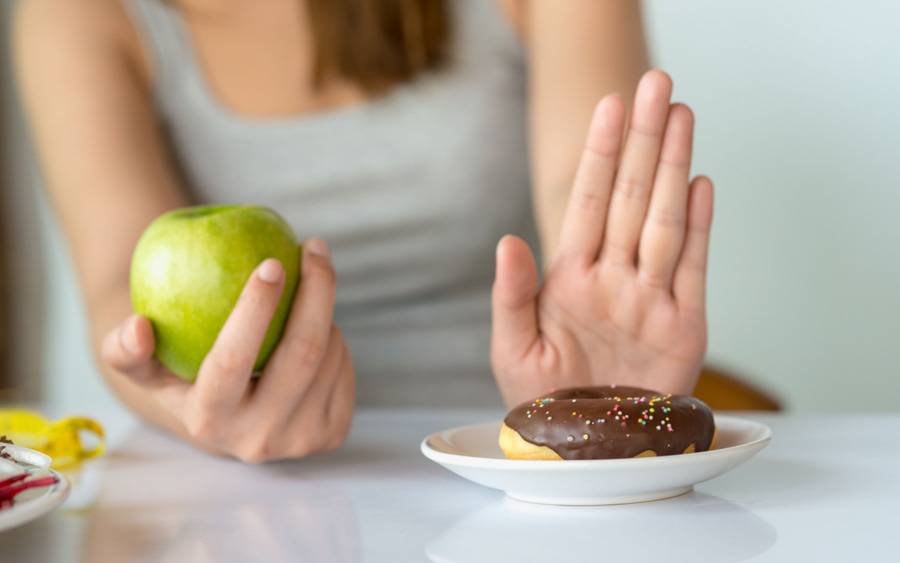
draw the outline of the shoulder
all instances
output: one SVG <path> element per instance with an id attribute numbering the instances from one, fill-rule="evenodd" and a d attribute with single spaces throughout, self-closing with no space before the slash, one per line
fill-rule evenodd
<path id="1" fill-rule="evenodd" d="M 14 26 L 17 42 L 35 43 L 39 40 L 68 41 L 79 37 L 83 39 L 92 38 L 95 42 L 122 39 L 127 29 L 127 22 L 121 0 L 20 0 L 16 5 L 14 16 Z"/>
<path id="2" fill-rule="evenodd" d="M 15 58 L 19 72 L 27 74 L 37 73 L 43 68 L 66 65 L 78 66 L 100 61 L 135 62 L 137 39 L 121 0 L 20 0 L 16 6 L 13 24 L 13 45 Z"/>

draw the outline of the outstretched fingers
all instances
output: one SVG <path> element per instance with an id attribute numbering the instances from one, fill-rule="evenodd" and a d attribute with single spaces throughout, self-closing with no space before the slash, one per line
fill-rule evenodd
<path id="1" fill-rule="evenodd" d="M 508 234 L 498 243 L 497 252 L 496 276 L 492 296 L 492 358 L 495 364 L 513 361 L 525 355 L 539 337 L 537 313 L 538 274 L 534 256 L 526 243 L 517 237 Z"/>
<path id="2" fill-rule="evenodd" d="M 649 206 L 640 239 L 638 264 L 640 279 L 650 286 L 670 289 L 674 272 L 680 256 L 686 229 L 694 119 L 691 110 L 683 104 L 673 104 L 670 110 Z"/>
<path id="3" fill-rule="evenodd" d="M 667 74 L 656 69 L 645 74 L 638 85 L 631 122 L 622 155 L 621 163 L 613 185 L 610 206 L 600 260 L 615 265 L 635 265 L 637 248 L 649 200 L 669 111 L 669 102 L 673 84 Z"/>
<path id="4" fill-rule="evenodd" d="M 673 288 L 676 301 L 680 307 L 696 310 L 705 310 L 707 269 L 710 233 L 713 213 L 713 183 L 706 177 L 700 176 L 691 181 L 688 209 L 688 223 L 685 242 L 675 273 Z"/>
<path id="5" fill-rule="evenodd" d="M 576 174 L 563 223 L 558 254 L 562 256 L 573 256 L 590 263 L 596 259 L 602 241 L 607 211 L 620 148 L 625 111 L 623 101 L 616 95 L 609 95 L 602 99 L 595 108 L 584 150 Z"/>

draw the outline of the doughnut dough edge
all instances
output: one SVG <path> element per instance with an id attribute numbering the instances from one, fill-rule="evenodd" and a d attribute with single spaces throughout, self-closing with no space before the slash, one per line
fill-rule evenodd
<path id="1" fill-rule="evenodd" d="M 526 440 L 517 432 L 503 422 L 500 432 L 498 443 L 505 456 L 509 459 L 520 460 L 563 460 L 557 453 L 547 446 L 542 446 L 531 443 Z M 633 457 L 653 457 L 657 454 L 651 450 L 646 450 Z M 695 453 L 695 444 L 692 443 L 684 450 L 684 454 Z M 710 450 L 714 449 L 718 433 L 717 429 L 714 434 Z"/>

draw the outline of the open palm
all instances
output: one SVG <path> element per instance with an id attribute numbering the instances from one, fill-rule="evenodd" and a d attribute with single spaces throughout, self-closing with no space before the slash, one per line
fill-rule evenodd
<path id="1" fill-rule="evenodd" d="M 496 278 L 493 295 L 492 363 L 496 379 L 508 405 L 530 399 L 551 389 L 579 385 L 620 384 L 641 386 L 664 392 L 689 393 L 695 385 L 706 347 L 705 283 L 709 235 L 712 216 L 712 184 L 705 176 L 689 179 L 694 119 L 688 106 L 670 103 L 672 81 L 661 71 L 649 71 L 639 84 L 626 140 L 622 143 L 626 108 L 615 94 L 602 99 L 596 108 L 566 212 L 559 246 L 540 286 L 533 254 L 524 241 L 508 235 L 498 245 Z"/>

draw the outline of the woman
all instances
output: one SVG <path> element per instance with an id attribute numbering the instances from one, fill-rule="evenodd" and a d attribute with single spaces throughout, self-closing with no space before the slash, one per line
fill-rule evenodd
<path id="1" fill-rule="evenodd" d="M 200 447 L 255 463 L 338 447 L 349 429 L 357 380 L 360 402 L 375 404 L 481 402 L 493 396 L 490 368 L 507 405 L 564 385 L 617 382 L 685 392 L 693 388 L 705 348 L 704 279 L 713 192 L 707 179 L 688 180 L 693 119 L 686 105 L 670 105 L 671 82 L 663 72 L 650 72 L 641 80 L 624 146 L 625 106 L 613 92 L 631 92 L 646 63 L 637 3 L 383 0 L 237 2 L 228 0 L 25 0 L 18 11 L 16 42 L 21 83 L 51 197 L 68 236 L 89 311 L 94 344 L 108 383 L 133 410 Z M 132 248 L 149 221 L 170 208 L 206 201 L 259 203 L 277 208 L 306 240 L 301 283 L 281 342 L 258 380 L 250 378 L 253 360 L 284 283 L 280 263 L 267 259 L 251 277 L 193 386 L 178 380 L 153 360 L 153 332 L 148 320 L 130 315 L 127 274 Z M 529 246 L 537 244 L 532 215 L 537 219 L 546 271 L 542 285 Z M 530 178 L 525 124 L 530 123 Z M 581 149 L 589 121 L 587 148 Z"/>

